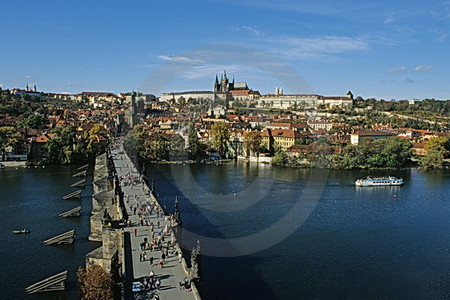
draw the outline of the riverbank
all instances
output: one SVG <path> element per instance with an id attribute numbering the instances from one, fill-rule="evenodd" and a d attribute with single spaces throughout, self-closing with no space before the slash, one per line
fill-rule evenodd
<path id="1" fill-rule="evenodd" d="M 27 162 L 25 161 L 2 161 L 0 164 L 3 164 L 5 168 L 23 168 L 27 167 Z"/>

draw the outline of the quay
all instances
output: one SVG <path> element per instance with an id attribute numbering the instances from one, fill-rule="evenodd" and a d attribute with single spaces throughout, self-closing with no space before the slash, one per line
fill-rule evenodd
<path id="1" fill-rule="evenodd" d="M 162 299 L 201 299 L 195 283 L 198 278 L 198 264 L 200 244 L 196 250 L 189 269 L 175 233 L 179 224 L 179 213 L 170 216 L 162 209 L 155 196 L 155 183 L 149 188 L 143 177 L 138 171 L 124 150 L 121 142 L 109 147 L 108 152 L 97 157 L 94 170 L 91 221 L 91 233 L 88 240 L 102 242 L 101 246 L 88 254 L 86 258 L 86 266 L 97 264 L 103 267 L 113 275 L 113 281 L 122 282 L 121 289 L 121 299 L 152 299 L 156 294 Z M 186 280 L 190 283 L 188 289 L 181 286 Z M 159 287 L 154 285 L 156 281 L 160 283 Z"/>

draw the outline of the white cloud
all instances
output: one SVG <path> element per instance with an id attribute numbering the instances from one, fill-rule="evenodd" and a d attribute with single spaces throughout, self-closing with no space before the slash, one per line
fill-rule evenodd
<path id="1" fill-rule="evenodd" d="M 297 48 L 306 52 L 310 52 L 312 51 L 322 53 L 337 53 L 346 51 L 357 50 L 363 50 L 368 49 L 367 43 L 359 39 L 349 37 L 329 36 L 323 36 L 325 37 L 311 38 L 287 38 L 286 43 Z"/>
<path id="2" fill-rule="evenodd" d="M 316 59 L 329 57 L 333 54 L 341 53 L 351 51 L 360 51 L 369 49 L 369 44 L 364 39 L 348 37 L 332 36 L 325 36 L 321 37 L 308 38 L 298 37 L 291 37 L 269 38 L 266 40 L 266 44 L 272 45 L 272 52 L 286 57 L 309 59 Z"/>
<path id="3" fill-rule="evenodd" d="M 445 34 L 441 34 L 435 38 L 435 41 L 438 42 L 442 42 L 446 40 L 449 34 L 450 33 L 443 33 Z"/>
<path id="4" fill-rule="evenodd" d="M 194 59 L 189 57 L 183 56 L 173 56 L 163 55 L 159 55 L 158 58 L 162 60 L 173 62 L 192 63 L 196 63 L 201 62 L 197 59 Z"/>
<path id="5" fill-rule="evenodd" d="M 422 73 L 426 73 L 430 71 L 432 68 L 432 66 L 429 66 L 419 65 L 414 68 L 414 72 Z"/>
<path id="6" fill-rule="evenodd" d="M 25 78 L 29 79 L 33 76 L 30 75 L 26 75 Z"/>
<path id="7" fill-rule="evenodd" d="M 389 74 L 395 74 L 399 73 L 406 72 L 409 70 L 404 66 L 400 66 L 402 67 L 395 68 L 388 71 L 386 72 Z"/>
<path id="8" fill-rule="evenodd" d="M 384 21 L 383 24 L 388 24 L 392 23 L 396 20 L 394 16 L 394 14 L 391 14 L 387 16 Z"/>
<path id="9" fill-rule="evenodd" d="M 429 72 L 432 68 L 432 66 L 429 66 L 419 65 L 412 69 L 408 69 L 407 67 L 403 66 L 389 70 L 389 71 L 386 72 L 389 74 L 393 74 L 409 72 L 424 73 L 425 73 Z"/>
<path id="10" fill-rule="evenodd" d="M 246 32 L 251 35 L 255 36 L 259 36 L 262 35 L 262 32 L 256 28 L 251 26 L 237 26 L 230 29 L 233 31 L 242 31 Z"/>

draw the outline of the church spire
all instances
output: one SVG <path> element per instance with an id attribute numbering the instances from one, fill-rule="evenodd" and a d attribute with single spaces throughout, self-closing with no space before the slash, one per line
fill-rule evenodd
<path id="1" fill-rule="evenodd" d="M 218 75 L 216 74 L 214 86 L 214 92 L 218 92 L 219 90 L 219 86 Z"/>

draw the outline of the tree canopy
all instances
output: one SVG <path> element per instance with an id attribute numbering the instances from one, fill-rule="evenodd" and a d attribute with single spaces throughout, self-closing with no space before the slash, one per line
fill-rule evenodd
<path id="1" fill-rule="evenodd" d="M 245 149 L 247 150 L 247 155 L 251 154 L 249 153 L 248 152 L 250 151 L 254 153 L 258 156 L 261 151 L 262 139 L 260 132 L 256 131 L 248 131 L 244 133 L 243 141 Z"/>
<path id="2" fill-rule="evenodd" d="M 113 282 L 111 274 L 106 271 L 105 269 L 98 265 L 93 265 L 86 268 L 79 268 L 77 273 L 80 298 L 83 300 L 110 300 L 114 299 L 113 286 Z"/>
<path id="3" fill-rule="evenodd" d="M 426 144 L 424 149 L 428 152 L 425 156 L 421 158 L 419 162 L 419 166 L 424 169 L 437 169 L 442 168 L 443 164 L 444 158 L 448 157 L 450 153 L 450 138 L 444 137 L 432 137 Z"/>
<path id="4" fill-rule="evenodd" d="M 222 122 L 215 122 L 212 127 L 211 133 L 212 135 L 212 143 L 213 147 L 217 150 L 222 157 L 227 153 L 228 149 L 228 143 L 230 136 L 230 128 L 228 123 Z"/>

